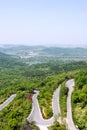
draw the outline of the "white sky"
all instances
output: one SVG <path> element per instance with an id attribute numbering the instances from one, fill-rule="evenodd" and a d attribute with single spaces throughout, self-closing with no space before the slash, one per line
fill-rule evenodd
<path id="1" fill-rule="evenodd" d="M 76 46 L 80 45 L 83 46 L 87 44 L 87 0 L 60 0 L 62 1 L 56 0 L 13 0 L 15 1 L 9 0 L 0 0 L 0 44 L 23 44 L 34 45 L 38 44 L 43 45 L 48 45 L 52 44 L 57 45 L 63 45 Z"/>

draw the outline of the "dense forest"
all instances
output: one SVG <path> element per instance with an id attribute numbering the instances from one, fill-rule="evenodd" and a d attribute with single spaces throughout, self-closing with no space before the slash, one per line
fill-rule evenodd
<path id="1" fill-rule="evenodd" d="M 86 69 L 79 71 L 79 72 L 75 77 L 76 84 L 75 85 L 75 90 L 72 97 L 73 109 L 73 117 L 75 122 L 79 127 L 80 130 L 86 130 L 87 128 L 87 69 Z"/>
<path id="2" fill-rule="evenodd" d="M 75 79 L 75 89 L 72 96 L 73 117 L 76 126 L 77 125 L 78 126 L 80 130 L 86 130 L 87 128 L 86 122 L 87 120 L 87 79 L 86 81 L 87 75 L 87 63 L 84 61 L 69 61 L 58 59 L 55 60 L 53 57 L 51 59 L 49 56 L 48 61 L 44 62 L 46 63 L 28 65 L 24 62 L 25 60 L 26 59 L 21 59 L 17 57 L 12 56 L 2 53 L 0 53 L 0 104 L 4 102 L 11 94 L 17 94 L 16 98 L 5 108 L 1 111 L 0 112 L 0 130 L 26 130 L 26 125 L 30 125 L 32 128 L 32 130 L 36 130 L 40 129 L 38 128 L 33 124 L 35 123 L 29 124 L 26 119 L 30 113 L 30 112 L 32 108 L 32 103 L 29 99 L 29 95 L 32 94 L 35 89 L 39 89 L 40 91 L 38 98 L 40 105 L 40 106 L 42 113 L 44 109 L 43 118 L 47 119 L 53 116 L 52 109 L 52 96 L 55 89 L 61 84 L 60 97 L 60 105 L 62 113 L 61 117 L 64 123 L 64 125 L 62 125 L 55 121 L 53 126 L 49 127 L 49 130 L 59 130 L 65 130 L 67 129 L 64 120 L 66 116 L 66 103 L 67 93 L 68 91 L 66 87 L 65 88 L 65 83 L 68 79 L 73 78 Z M 29 63 L 30 59 L 28 59 Z"/>

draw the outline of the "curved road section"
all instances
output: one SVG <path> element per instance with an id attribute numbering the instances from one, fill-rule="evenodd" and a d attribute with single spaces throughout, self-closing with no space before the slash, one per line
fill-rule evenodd
<path id="1" fill-rule="evenodd" d="M 69 90 L 67 100 L 67 119 L 66 119 L 68 126 L 69 130 L 77 130 L 74 124 L 72 117 L 72 111 L 71 100 L 71 96 L 74 89 L 74 85 L 75 85 L 74 79 L 70 79 L 72 80 L 68 80 L 66 83 L 66 88 L 67 86 Z"/>
<path id="2" fill-rule="evenodd" d="M 13 100 L 16 96 L 16 94 L 14 94 L 10 96 L 5 102 L 0 105 L 0 111 L 6 107 L 9 103 L 13 101 Z"/>
<path id="3" fill-rule="evenodd" d="M 43 119 L 40 109 L 39 104 L 37 98 L 37 97 L 39 93 L 38 91 L 35 92 L 36 94 L 35 93 L 32 99 L 32 110 L 30 114 L 27 119 L 30 123 L 34 121 L 35 125 L 37 125 L 40 129 L 41 130 L 48 130 L 47 127 L 48 126 L 52 125 L 55 120 L 55 116 L 58 116 L 60 114 L 59 99 L 60 85 L 54 92 L 52 102 L 53 113 L 53 117 L 47 120 Z"/>
<path id="4" fill-rule="evenodd" d="M 61 113 L 59 101 L 59 96 L 61 85 L 54 91 L 54 92 L 52 100 L 52 105 L 53 113 L 53 117 L 57 119 L 57 121 L 61 123 L 61 118 L 60 117 Z"/>
<path id="5" fill-rule="evenodd" d="M 37 97 L 39 93 L 40 92 L 36 91 L 36 95 L 35 93 L 32 99 L 32 111 L 28 118 L 27 119 L 30 123 L 34 121 L 34 122 L 37 126 L 38 124 L 42 126 L 44 125 L 48 126 L 53 123 L 54 119 L 55 118 L 52 118 L 48 120 L 44 120 L 41 113 L 39 105 L 37 98 Z"/>

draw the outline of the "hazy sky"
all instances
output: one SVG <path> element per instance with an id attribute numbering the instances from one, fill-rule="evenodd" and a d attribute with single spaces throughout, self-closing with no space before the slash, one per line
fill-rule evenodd
<path id="1" fill-rule="evenodd" d="M 28 45 L 37 44 L 47 44 L 58 44 L 67 44 L 71 45 L 72 44 L 74 45 L 85 44 L 86 46 L 87 42 L 87 0 L 0 0 L 0 44 L 5 43 L 11 43 L 18 44 L 16 43 L 23 44 L 30 44 Z"/>

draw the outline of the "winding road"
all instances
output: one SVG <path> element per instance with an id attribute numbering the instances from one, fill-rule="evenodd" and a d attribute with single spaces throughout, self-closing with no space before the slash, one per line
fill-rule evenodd
<path id="1" fill-rule="evenodd" d="M 54 123 L 55 119 L 55 117 L 57 118 L 58 122 L 62 123 L 61 122 L 61 120 L 59 116 L 61 113 L 59 101 L 59 96 L 61 85 L 54 91 L 52 101 L 53 117 L 50 117 L 52 118 L 46 120 L 44 119 L 43 119 L 41 111 L 39 105 L 37 98 L 37 97 L 39 93 L 39 91 L 35 91 L 35 93 L 33 97 L 32 98 L 32 110 L 30 114 L 27 118 L 27 119 L 30 123 L 33 122 L 41 129 L 39 130 L 48 130 L 48 128 L 47 127 L 52 125 Z M 77 129 L 74 124 L 72 116 L 72 110 L 71 99 L 72 93 L 74 89 L 74 85 L 75 85 L 74 79 L 70 79 L 72 80 L 68 80 L 66 83 L 66 87 L 69 89 L 67 99 L 67 116 L 66 121 L 68 125 L 69 130 L 77 130 Z M 5 102 L 0 105 L 0 111 L 4 109 L 9 103 L 13 101 L 13 100 L 16 96 L 16 94 L 14 94 L 10 96 Z"/>
<path id="2" fill-rule="evenodd" d="M 55 116 L 57 116 L 57 118 L 60 113 L 59 99 L 60 85 L 54 92 L 52 100 L 53 115 L 53 117 L 49 119 L 46 119 L 48 120 L 43 119 L 39 105 L 37 98 L 37 97 L 39 93 L 40 92 L 36 91 L 36 95 L 35 93 L 32 99 L 32 109 L 31 113 L 28 117 L 27 119 L 30 123 L 34 121 L 35 125 L 37 125 L 40 129 L 41 130 L 48 130 L 47 127 L 48 126 L 52 125 L 55 119 Z"/>
<path id="3" fill-rule="evenodd" d="M 13 101 L 13 100 L 16 96 L 16 94 L 14 94 L 10 96 L 5 102 L 0 105 L 0 111 L 4 109 L 9 103 Z"/>
<path id="4" fill-rule="evenodd" d="M 67 86 L 69 90 L 67 100 L 67 119 L 66 119 L 68 126 L 69 130 L 77 130 L 74 124 L 72 116 L 72 111 L 71 98 L 72 93 L 74 89 L 74 83 L 75 85 L 74 79 L 70 79 L 72 80 L 68 80 L 66 83 L 66 88 Z"/>
<path id="5" fill-rule="evenodd" d="M 30 114 L 27 119 L 30 123 L 33 122 L 41 129 L 39 130 L 48 130 L 48 129 L 47 127 L 52 125 L 54 123 L 55 119 L 55 117 L 57 117 L 57 121 L 61 123 L 62 123 L 61 121 L 61 117 L 58 115 L 61 115 L 61 113 L 59 101 L 59 96 L 61 85 L 54 91 L 52 101 L 53 117 L 47 120 L 43 119 L 39 105 L 37 98 L 37 97 L 39 93 L 39 91 L 36 91 L 32 99 L 32 110 Z M 72 93 L 74 89 L 74 83 L 75 85 L 74 79 L 71 79 L 66 82 L 66 87 L 68 87 L 69 91 L 68 90 L 67 103 L 67 116 L 66 120 L 69 130 L 77 130 L 74 124 L 72 117 L 72 112 L 71 97 Z"/>

